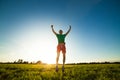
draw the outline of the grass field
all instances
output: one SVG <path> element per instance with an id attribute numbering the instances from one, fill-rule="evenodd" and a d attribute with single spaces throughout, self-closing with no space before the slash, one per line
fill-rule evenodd
<path id="1" fill-rule="evenodd" d="M 73 65 L 65 65 L 65 70 L 66 71 L 62 72 L 61 67 L 63 66 L 59 65 L 59 71 L 57 72 L 55 72 L 55 65 L 47 65 L 31 64 L 0 64 L 0 80 L 120 80 L 120 64 L 89 64 Z"/>

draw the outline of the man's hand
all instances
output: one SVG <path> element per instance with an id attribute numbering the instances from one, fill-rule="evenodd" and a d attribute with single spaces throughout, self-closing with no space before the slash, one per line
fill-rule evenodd
<path id="1" fill-rule="evenodd" d="M 51 25 L 52 30 L 55 35 L 57 34 L 54 30 L 53 25 Z"/>
<path id="2" fill-rule="evenodd" d="M 71 25 L 69 25 L 69 29 L 66 33 L 65 35 L 66 35 L 70 32 L 71 28 Z"/>
<path id="3" fill-rule="evenodd" d="M 68 26 L 71 28 L 71 25 Z"/>
<path id="4" fill-rule="evenodd" d="M 53 25 L 51 25 L 51 28 L 53 28 Z"/>

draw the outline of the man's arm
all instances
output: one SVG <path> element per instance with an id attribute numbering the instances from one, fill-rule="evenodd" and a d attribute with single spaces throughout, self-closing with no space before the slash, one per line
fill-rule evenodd
<path id="1" fill-rule="evenodd" d="M 65 34 L 65 35 L 69 35 L 67 34 L 69 33 L 71 29 L 71 25 L 70 24 L 69 29 Z"/>
<path id="2" fill-rule="evenodd" d="M 51 26 L 52 30 L 55 35 L 57 34 L 54 29 L 52 24 Z"/>

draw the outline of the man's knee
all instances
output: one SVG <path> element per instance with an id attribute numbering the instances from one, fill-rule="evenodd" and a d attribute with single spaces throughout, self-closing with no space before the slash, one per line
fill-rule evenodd
<path id="1" fill-rule="evenodd" d="M 61 51 L 57 50 L 57 54 L 60 54 L 60 52 Z"/>
<path id="2" fill-rule="evenodd" d="M 62 51 L 62 52 L 65 56 L 66 52 L 66 51 Z"/>

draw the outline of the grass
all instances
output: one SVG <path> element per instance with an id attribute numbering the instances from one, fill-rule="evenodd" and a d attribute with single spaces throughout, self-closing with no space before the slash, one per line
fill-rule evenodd
<path id="1" fill-rule="evenodd" d="M 0 80 L 119 80 L 120 78 L 120 64 L 89 64 L 73 65 L 65 65 L 65 72 L 62 72 L 61 65 L 59 65 L 59 71 L 57 72 L 55 72 L 55 65 L 47 65 L 31 64 L 0 64 Z"/>

